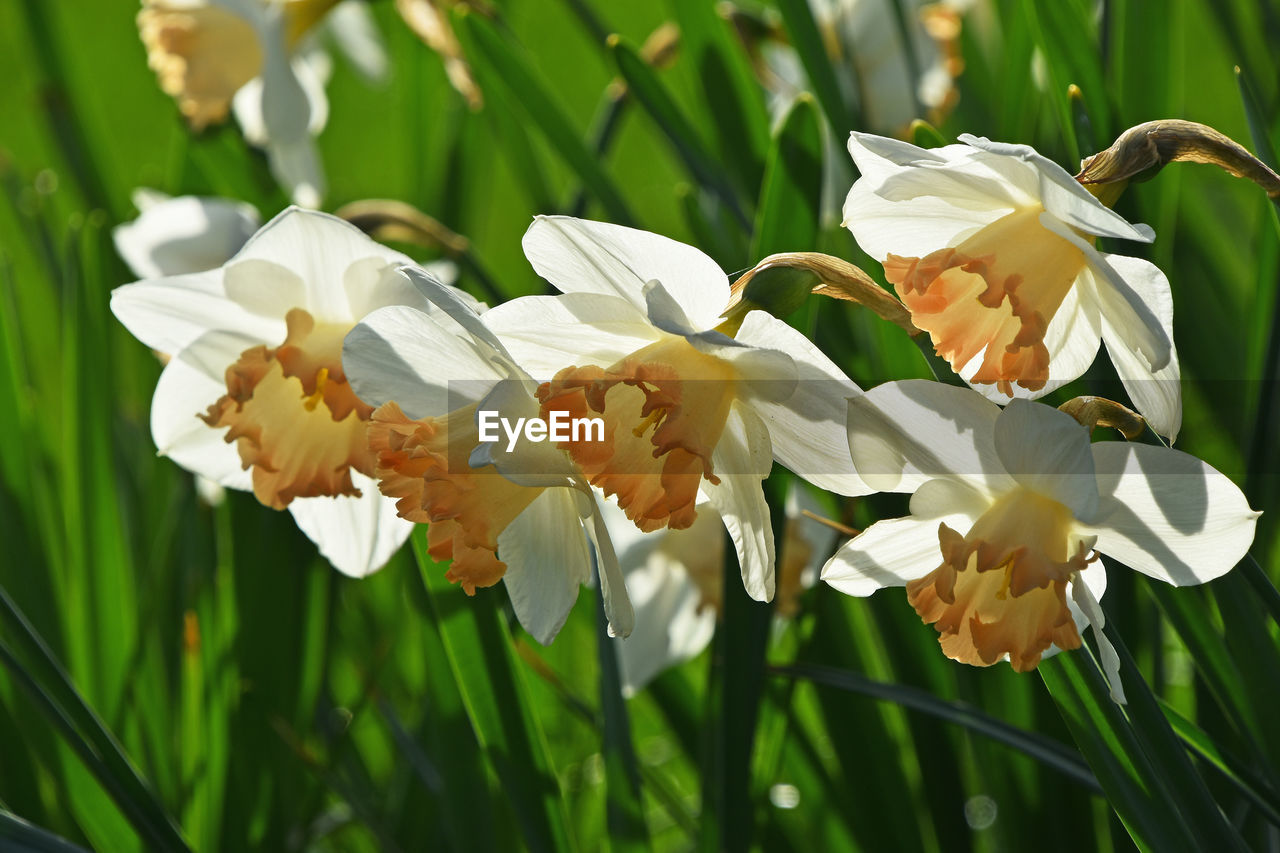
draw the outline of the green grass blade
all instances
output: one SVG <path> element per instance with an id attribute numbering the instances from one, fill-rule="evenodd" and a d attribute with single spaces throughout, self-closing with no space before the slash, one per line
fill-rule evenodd
<path id="1" fill-rule="evenodd" d="M 804 67 L 808 79 L 836 139 L 843 143 L 851 131 L 863 129 L 862 121 L 852 113 L 841 92 L 836 73 L 832 65 L 823 40 L 813 16 L 812 8 L 807 0 L 778 0 L 778 7 L 794 47 Z"/>
<path id="2" fill-rule="evenodd" d="M 620 75 L 629 87 L 629 92 L 659 126 L 694 179 L 720 199 L 739 221 L 744 229 L 749 227 L 750 222 L 741 202 L 730 181 L 694 126 L 651 67 L 628 42 L 616 36 L 611 36 L 607 43 Z"/>
<path id="3" fill-rule="evenodd" d="M 413 547 L 456 683 L 478 741 L 514 809 L 525 842 L 532 851 L 560 851 L 574 848 L 556 775 L 535 706 L 497 603 L 497 590 L 483 590 L 472 599 L 445 578 L 443 568 L 426 559 L 426 537 L 420 528 L 413 536 Z"/>
<path id="4" fill-rule="evenodd" d="M 669 0 L 668 5 L 679 27 L 681 38 L 681 57 L 678 64 L 698 95 L 717 140 L 720 159 L 732 169 L 741 188 L 750 191 L 759 185 L 769 141 L 770 120 L 764 104 L 763 91 L 742 48 L 734 39 L 728 23 L 717 14 L 714 3 L 699 0 Z"/>
<path id="5" fill-rule="evenodd" d="M 607 822 L 611 848 L 617 851 L 631 850 L 640 851 L 650 849 L 648 829 L 646 825 L 639 767 L 635 754 L 627 705 L 623 696 L 616 644 L 621 641 L 609 636 L 602 598 L 597 611 L 597 627 L 598 659 L 600 667 L 600 696 L 603 721 L 603 752 L 605 764 L 607 799 Z"/>
<path id="6" fill-rule="evenodd" d="M 552 147 L 598 200 L 611 220 L 619 224 L 634 224 L 635 220 L 621 192 L 598 160 L 588 149 L 581 134 L 574 129 L 567 114 L 551 95 L 546 84 L 525 57 L 487 21 L 477 14 L 469 13 L 464 10 L 454 16 L 460 35 L 464 35 L 470 47 L 469 54 L 493 70 L 511 94 L 510 100 L 545 137 Z"/>
<path id="7" fill-rule="evenodd" d="M 0 847 L 13 853 L 88 853 L 85 849 L 0 808 Z"/>
<path id="8" fill-rule="evenodd" d="M 799 251 L 817 244 L 823 177 L 823 133 L 815 102 L 806 95 L 801 95 L 787 114 L 776 134 L 770 152 L 760 197 L 751 254 L 752 260 L 757 261 L 771 254 L 787 251 Z"/>
<path id="9" fill-rule="evenodd" d="M 1024 753 L 1095 793 L 1102 794 L 1102 788 L 1088 767 L 1072 750 L 1052 739 L 1034 732 L 1022 730 L 969 705 L 943 700 L 926 691 L 906 685 L 878 682 L 854 672 L 816 664 L 797 664 L 792 666 L 771 668 L 771 674 L 810 681 L 897 704 L 962 727 Z"/>
<path id="10" fill-rule="evenodd" d="M 112 796 L 142 837 L 150 842 L 156 849 L 186 851 L 187 846 L 178 830 L 149 786 L 136 771 L 114 737 L 80 696 L 44 642 L 4 589 L 0 587 L 0 611 L 4 612 L 0 623 L 8 627 L 19 646 L 16 653 L 6 653 L 5 661 L 13 675 L 22 677 L 52 722 L 59 726 L 85 763 Z"/>
<path id="11" fill-rule="evenodd" d="M 1196 849 L 1192 835 L 1120 708 L 1111 700 L 1106 682 L 1091 655 L 1082 651 L 1061 654 L 1040 663 L 1038 670 L 1075 741 L 1107 795 L 1108 801 L 1138 847 L 1143 850 L 1174 851 L 1192 851 Z"/>
<path id="12" fill-rule="evenodd" d="M 1181 714 L 1167 702 L 1159 700 L 1160 706 L 1175 733 L 1193 752 L 1216 770 L 1243 796 L 1262 812 L 1269 822 L 1280 829 L 1280 799 L 1269 785 L 1255 774 L 1239 759 L 1223 750 L 1205 731 Z"/>

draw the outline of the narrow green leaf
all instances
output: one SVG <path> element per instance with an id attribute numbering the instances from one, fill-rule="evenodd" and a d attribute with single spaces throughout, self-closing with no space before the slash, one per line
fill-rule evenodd
<path id="1" fill-rule="evenodd" d="M 1054 740 L 1034 732 L 1022 730 L 969 705 L 943 700 L 926 691 L 900 684 L 885 683 L 869 679 L 855 672 L 815 664 L 798 664 L 791 666 L 770 668 L 771 674 L 810 681 L 897 704 L 938 718 L 948 723 L 963 727 L 1023 753 L 1100 795 L 1103 791 L 1094 775 L 1072 750 Z"/>
<path id="2" fill-rule="evenodd" d="M 0 808 L 0 847 L 13 853 L 89 853 L 85 849 L 28 822 Z"/>
<path id="3" fill-rule="evenodd" d="M 497 590 L 483 590 L 472 598 L 447 580 L 443 569 L 426 558 L 426 538 L 421 528 L 414 533 L 413 548 L 452 671 L 476 737 L 517 816 L 525 843 L 535 852 L 574 849 L 559 785 L 535 706 L 496 601 Z"/>
<path id="4" fill-rule="evenodd" d="M 741 202 L 721 165 L 711 153 L 697 130 L 653 70 L 629 43 L 615 35 L 610 37 L 607 43 L 619 73 L 629 86 L 629 92 L 657 123 L 694 179 L 715 194 L 729 209 L 746 229 L 750 224 Z"/>
<path id="5" fill-rule="evenodd" d="M 755 76 L 743 49 L 734 39 L 728 23 L 717 14 L 715 3 L 684 0 L 669 0 L 668 5 L 679 27 L 681 38 L 679 65 L 699 94 L 717 141 L 720 159 L 731 167 L 741 188 L 750 191 L 759 185 L 769 140 L 770 121 L 764 102 L 763 88 Z"/>
<path id="6" fill-rule="evenodd" d="M 1191 851 L 1196 850 L 1191 832 L 1171 800 L 1119 707 L 1111 700 L 1105 680 L 1089 652 L 1063 653 L 1039 664 L 1038 670 L 1072 735 L 1105 791 L 1108 801 L 1140 850 Z"/>
<path id="7" fill-rule="evenodd" d="M 568 116 L 548 91 L 548 87 L 520 51 L 479 15 L 468 12 L 465 5 L 453 16 L 459 35 L 464 36 L 469 44 L 468 54 L 493 69 L 511 94 L 510 100 L 545 137 L 552 147 L 599 201 L 613 222 L 629 225 L 636 221 L 622 195 L 599 161 L 588 149 L 580 133 L 574 129 Z"/>
<path id="8" fill-rule="evenodd" d="M 141 835 L 159 850 L 188 850 L 186 843 L 150 787 L 137 772 L 111 733 L 81 697 L 44 642 L 4 589 L 0 586 L 0 625 L 5 625 L 19 645 L 16 654 L 5 649 L 4 662 L 14 676 L 20 678 L 51 721 L 62 730 L 67 740 Z"/>
<path id="9" fill-rule="evenodd" d="M 823 176 L 823 135 L 816 104 L 808 95 L 801 95 L 787 113 L 774 138 L 767 164 L 759 202 L 752 246 L 752 259 L 757 261 L 771 254 L 788 251 L 803 251 L 817 244 Z"/>
<path id="10" fill-rule="evenodd" d="M 622 695 L 622 686 L 616 643 L 620 641 L 609 636 L 602 597 L 597 612 L 597 641 L 600 670 L 600 696 L 603 719 L 603 752 L 606 772 L 607 820 L 611 849 L 616 850 L 650 850 L 648 830 L 646 825 L 638 762 L 635 754 L 626 702 Z"/>
<path id="11" fill-rule="evenodd" d="M 1214 768 L 1243 796 L 1262 812 L 1273 825 L 1280 828 L 1280 799 L 1265 781 L 1259 778 L 1239 759 L 1223 751 L 1208 734 L 1166 702 L 1159 699 L 1159 704 L 1175 733 L 1197 755 Z"/>
<path id="12" fill-rule="evenodd" d="M 814 18 L 812 8 L 807 0 L 778 0 L 778 7 L 796 52 L 802 63 L 810 83 L 835 137 L 843 142 L 850 132 L 864 128 L 861 118 L 854 115 L 841 92 L 837 76 Z"/>

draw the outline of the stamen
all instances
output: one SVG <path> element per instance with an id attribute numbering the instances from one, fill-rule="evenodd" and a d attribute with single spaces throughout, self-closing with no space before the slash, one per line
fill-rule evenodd
<path id="1" fill-rule="evenodd" d="M 317 371 L 315 379 L 316 388 L 314 392 L 309 395 L 304 395 L 304 408 L 308 411 L 314 411 L 316 407 L 324 398 L 324 389 L 328 381 L 329 371 L 327 367 Z"/>
<path id="2" fill-rule="evenodd" d="M 653 411 L 646 417 L 631 431 L 635 437 L 640 438 L 648 431 L 649 427 L 658 425 L 666 416 L 666 410 L 657 409 Z"/>

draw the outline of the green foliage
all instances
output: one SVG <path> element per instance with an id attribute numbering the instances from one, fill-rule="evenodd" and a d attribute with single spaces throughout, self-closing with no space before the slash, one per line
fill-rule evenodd
<path id="1" fill-rule="evenodd" d="M 805 593 L 798 618 L 775 625 L 770 609 L 746 598 L 730 555 L 724 618 L 712 648 L 625 701 L 595 593 L 585 589 L 556 643 L 541 648 L 514 623 L 501 588 L 465 597 L 426 556 L 421 536 L 377 575 L 357 582 L 334 574 L 289 519 L 238 493 L 214 509 L 197 499 L 191 476 L 153 453 L 147 415 L 160 364 L 110 316 L 108 292 L 133 278 L 111 247 L 110 228 L 133 217 L 133 189 L 240 197 L 270 217 L 286 203 L 263 157 L 230 125 L 191 134 L 147 67 L 132 0 L 74 4 L 25 0 L 0 5 L 0 451 L 0 847 L 24 850 L 142 850 L 813 849 L 1006 850 L 1042 847 L 1118 849 L 1269 848 L 1280 831 L 1280 639 L 1276 618 L 1280 324 L 1280 219 L 1255 187 L 1208 167 L 1177 165 L 1125 193 L 1118 211 L 1158 231 L 1146 253 L 1172 280 L 1187 413 L 1180 445 L 1239 481 L 1263 516 L 1251 560 L 1205 589 L 1177 589 L 1115 570 L 1105 604 L 1131 704 L 1114 706 L 1089 649 L 1045 661 L 1040 678 L 952 664 L 897 591 L 852 600 L 821 584 Z M 371 85 L 336 59 L 321 149 L 330 180 L 327 205 L 383 196 L 411 202 L 469 240 L 459 283 L 487 300 L 543 291 L 519 248 L 533 214 L 575 211 L 696 243 L 732 274 L 777 251 L 828 251 L 881 274 L 838 225 L 838 205 L 854 175 L 841 146 L 864 112 L 846 97 L 805 0 L 742 4 L 793 42 L 812 89 L 774 119 L 756 73 L 761 56 L 743 46 L 713 0 L 630 3 L 505 1 L 457 8 L 450 17 L 486 104 L 473 112 L 450 86 L 441 59 L 408 31 L 390 2 L 370 3 L 390 53 L 390 79 Z M 1274 2 L 992 0 L 965 17 L 960 43 L 966 65 L 954 111 L 913 129 L 917 142 L 939 145 L 965 132 L 1033 146 L 1068 169 L 1129 125 L 1174 116 L 1211 124 L 1273 163 L 1280 142 L 1279 9 Z M 812 301 L 788 317 L 861 384 L 948 371 L 895 328 L 852 306 Z M 890 495 L 833 504 L 830 514 L 858 528 L 902 509 Z M 637 47 L 669 17 L 681 28 L 673 64 L 655 69 Z M 1116 396 L 1104 359 L 1070 390 Z"/>

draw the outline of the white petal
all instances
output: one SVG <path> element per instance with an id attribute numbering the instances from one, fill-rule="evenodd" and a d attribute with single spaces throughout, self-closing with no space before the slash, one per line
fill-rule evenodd
<path id="1" fill-rule="evenodd" d="M 538 380 L 547 381 L 565 367 L 585 364 L 612 365 L 627 355 L 661 339 L 662 335 L 631 302 L 613 296 L 590 293 L 571 293 L 560 296 L 530 296 L 513 299 L 488 311 L 485 315 L 486 325 L 498 335 L 518 364 Z"/>
<path id="2" fill-rule="evenodd" d="M 506 377 L 476 345 L 445 328 L 427 314 L 405 306 L 392 306 L 372 312 L 353 328 L 344 341 L 343 368 L 356 395 L 367 404 L 376 406 L 395 400 L 410 418 L 438 416 L 478 401 L 490 390 L 495 382 Z"/>
<path id="3" fill-rule="evenodd" d="M 1134 328 L 1123 320 L 1130 315 L 1113 306 L 1114 313 L 1104 314 L 1102 332 L 1110 358 L 1135 407 L 1157 433 L 1174 442 L 1180 429 L 1182 417 L 1182 403 L 1180 385 L 1180 368 L 1176 347 L 1170 347 L 1168 362 L 1158 370 L 1152 370 L 1148 361 L 1140 353 L 1143 336 L 1134 334 Z M 1173 302 L 1168 281 L 1158 268 L 1144 260 L 1118 255 L 1106 255 L 1108 262 L 1128 283 L 1143 302 L 1152 309 L 1167 339 L 1173 342 Z"/>
<path id="4" fill-rule="evenodd" d="M 995 422 L 995 447 L 1004 468 L 1020 485 L 1049 497 L 1068 507 L 1076 518 L 1088 522 L 1096 516 L 1099 498 L 1089 431 L 1071 416 L 1048 405 L 1015 399 L 1001 413 Z"/>
<path id="5" fill-rule="evenodd" d="M 1044 343 L 1050 357 L 1049 377 L 1045 387 L 1036 396 L 1043 396 L 1083 375 L 1096 358 L 1101 338 L 1101 321 L 1093 291 L 1080 286 L 1072 286 L 1047 327 Z"/>
<path id="6" fill-rule="evenodd" d="M 543 491 L 498 537 L 498 556 L 508 567 L 503 579 L 519 622 L 540 644 L 549 644 L 561 629 L 579 593 L 579 589 L 590 577 L 590 554 L 573 495 L 568 489 L 554 488 Z"/>
<path id="7" fill-rule="evenodd" d="M 111 293 L 111 310 L 132 334 L 152 349 L 173 355 L 210 330 L 235 330 L 261 343 L 274 346 L 282 342 L 287 332 L 283 317 L 269 318 L 248 310 L 227 294 L 224 288 L 222 270 L 138 282 L 117 288 Z"/>
<path id="8" fill-rule="evenodd" d="M 289 191 L 291 201 L 304 208 L 313 209 L 321 205 L 326 189 L 326 183 L 315 141 L 309 136 L 301 139 L 277 142 L 273 140 L 266 147 L 269 165 L 273 175 L 281 186 Z"/>
<path id="9" fill-rule="evenodd" d="M 151 407 L 151 431 L 159 454 L 168 457 L 183 468 L 226 487 L 244 490 L 252 489 L 251 473 L 243 469 L 236 446 L 225 441 L 226 428 L 214 429 L 198 417 L 227 392 L 225 385 L 179 359 L 173 359 L 165 368 L 157 383 Z"/>
<path id="10" fill-rule="evenodd" d="M 890 254 L 909 257 L 923 257 L 937 250 L 958 245 L 969 236 L 1010 212 L 1013 207 L 988 205 L 966 207 L 928 196 L 921 196 L 903 201 L 886 200 L 876 192 L 874 184 L 863 183 L 868 179 L 862 177 L 852 187 L 843 206 L 843 226 L 850 230 L 861 249 L 881 263 Z M 926 177 L 935 174 L 932 169 Z"/>
<path id="11" fill-rule="evenodd" d="M 865 597 L 882 588 L 899 586 L 924 576 L 938 567 L 943 562 L 938 538 L 939 520 L 906 517 L 878 521 L 841 547 L 822 569 L 821 579 L 834 588 L 849 595 Z"/>
<path id="12" fill-rule="evenodd" d="M 697 656 L 710 642 L 714 633 L 716 619 L 714 607 L 701 607 L 702 593 L 679 562 L 661 551 L 651 551 L 644 560 L 631 564 L 623 563 L 629 593 L 636 610 L 636 628 L 629 638 L 617 644 L 624 696 L 632 696 L 664 670 Z M 646 535 L 654 537 L 685 534 L 690 531 L 663 531 Z M 716 536 L 723 536 L 717 521 L 712 529 Z"/>
<path id="13" fill-rule="evenodd" d="M 1125 705 L 1126 701 L 1120 676 L 1120 660 L 1117 652 L 1104 633 L 1105 615 L 1099 603 L 1095 598 L 1087 583 L 1073 582 L 1071 588 L 1072 598 L 1093 628 L 1094 637 L 1099 649 L 1103 672 L 1109 685 L 1111 698 L 1116 704 Z"/>
<path id="14" fill-rule="evenodd" d="M 1135 226 L 1103 204 L 1061 167 L 1026 145 L 991 142 L 985 138 L 962 134 L 958 140 L 987 152 L 989 156 L 980 158 L 987 164 L 997 169 L 1011 181 L 1019 184 L 1025 192 L 1040 201 L 1048 212 L 1076 228 L 1091 234 L 1147 242 L 1154 240 L 1154 233 L 1146 226 Z"/>
<path id="15" fill-rule="evenodd" d="M 703 490 L 721 516 L 736 548 L 744 586 L 749 596 L 758 601 L 771 601 L 775 591 L 775 550 L 769 510 L 761 484 L 770 469 L 771 455 L 768 430 L 758 416 L 743 406 L 734 405 L 712 458 L 714 468 L 721 481 L 718 485 L 704 483 Z"/>
<path id="16" fill-rule="evenodd" d="M 326 27 L 336 43 L 360 74 L 370 80 L 381 81 L 387 77 L 388 60 L 385 46 L 369 6 L 362 0 L 344 0 L 329 13 L 325 21 Z"/>
<path id="17" fill-rule="evenodd" d="M 317 497 L 296 499 L 290 503 L 289 510 L 298 526 L 317 546 L 321 554 L 339 571 L 351 577 L 362 578 L 378 570 L 398 551 L 413 530 L 413 524 L 397 517 L 394 501 L 381 495 L 376 481 L 352 470 L 352 482 L 362 493 L 360 497 Z"/>
<path id="18" fill-rule="evenodd" d="M 223 264 L 237 252 L 259 227 L 259 217 L 253 205 L 227 199 L 184 196 L 149 204 L 134 221 L 120 225 L 113 230 L 113 239 L 118 252 L 139 278 L 158 278 L 215 269 Z"/>
<path id="19" fill-rule="evenodd" d="M 763 311 L 751 311 L 745 319 L 735 338 L 752 346 L 784 352 L 793 360 L 798 377 L 793 393 L 781 402 L 755 401 L 754 408 L 767 424 L 775 458 L 792 471 L 823 489 L 844 495 L 862 495 L 873 491 L 857 476 L 850 453 L 847 428 L 848 399 L 860 395 L 862 391 L 803 334 Z"/>
<path id="20" fill-rule="evenodd" d="M 849 402 L 848 437 L 855 468 L 868 486 L 883 491 L 912 492 L 926 481 L 941 477 L 960 478 L 984 493 L 1001 493 L 1014 483 L 1004 470 L 994 445 L 994 427 L 1000 408 L 969 389 L 923 380 L 908 380 L 882 384 Z"/>
<path id="21" fill-rule="evenodd" d="M 1168 448 L 1118 442 L 1102 442 L 1092 445 L 1101 497 L 1099 519 L 1091 530 L 1098 536 L 1096 549 L 1145 574 L 1178 586 L 1207 582 L 1225 573 L 1243 558 L 1253 540 L 1258 513 L 1251 510 L 1243 493 L 1226 477 L 1196 457 Z"/>
<path id="22" fill-rule="evenodd" d="M 390 266 L 414 265 L 411 259 L 374 241 L 354 226 L 334 216 L 316 211 L 289 208 L 275 217 L 254 236 L 228 266 L 228 274 L 233 273 L 237 265 L 247 260 L 263 261 L 288 270 L 300 280 L 305 290 L 299 294 L 288 294 L 291 300 L 304 300 L 288 306 L 305 308 L 320 322 L 355 322 L 344 280 L 349 265 L 370 258 L 380 258 Z M 250 304 L 271 294 L 256 294 L 252 277 L 244 281 L 228 281 L 227 290 L 237 299 Z M 274 314 L 279 311 L 280 304 L 276 301 L 269 310 Z"/>
<path id="23" fill-rule="evenodd" d="M 601 594 L 610 636 L 627 638 L 635 628 L 635 614 L 616 555 L 595 496 L 584 483 L 581 490 L 589 502 L 589 517 L 585 526 L 589 538 L 595 550 L 597 561 L 597 576 L 601 585 Z"/>
<path id="24" fill-rule="evenodd" d="M 655 234 L 622 226 L 558 216 L 537 217 L 523 238 L 524 252 L 537 272 L 563 292 L 606 293 L 622 297 L 644 310 L 643 289 L 649 281 L 660 281 L 697 329 L 715 327 L 729 300 L 729 285 L 725 274 L 711 259 L 697 249 Z"/>
<path id="25" fill-rule="evenodd" d="M 1158 298 L 1160 291 L 1168 294 L 1168 282 L 1154 266 L 1140 259 L 1101 253 L 1070 228 L 1047 214 L 1041 214 L 1040 221 L 1042 225 L 1075 245 L 1085 256 L 1087 267 L 1076 282 L 1076 287 L 1087 287 L 1091 281 L 1099 310 L 1108 323 L 1123 330 L 1124 337 L 1149 363 L 1152 369 L 1159 370 L 1167 365 L 1173 350 L 1172 338 L 1165 330 L 1157 311 L 1162 310 L 1157 302 L 1149 301 Z"/>

